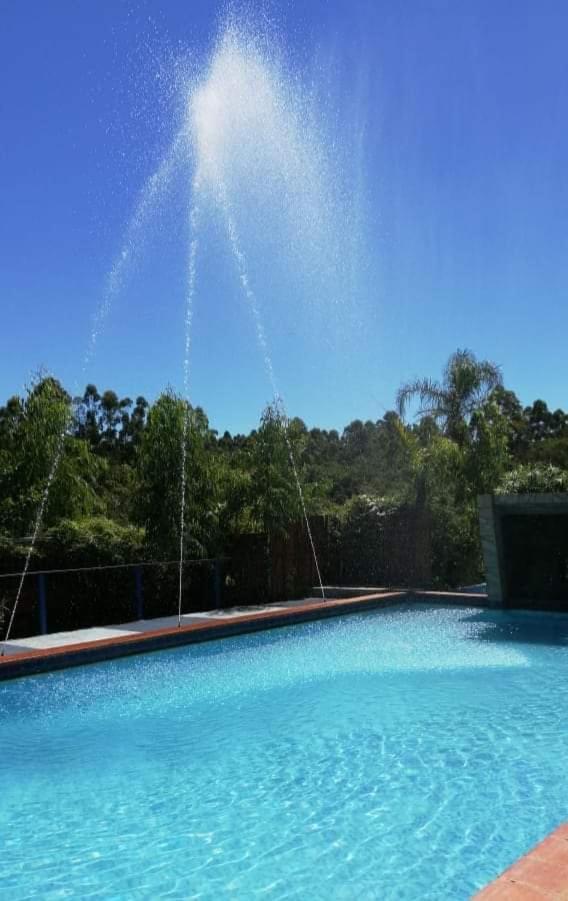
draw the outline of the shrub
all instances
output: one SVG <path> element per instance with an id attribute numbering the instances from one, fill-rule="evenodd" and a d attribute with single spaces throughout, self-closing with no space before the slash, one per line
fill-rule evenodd
<path id="1" fill-rule="evenodd" d="M 76 521 L 65 519 L 45 533 L 39 543 L 38 550 L 42 557 L 54 566 L 56 560 L 59 564 L 74 565 L 118 564 L 140 560 L 144 553 L 144 530 L 131 525 L 122 525 L 102 516 L 82 518 Z"/>
<path id="2" fill-rule="evenodd" d="M 529 464 L 521 465 L 506 475 L 496 490 L 495 494 L 551 493 L 564 492 L 568 491 L 568 471 L 562 469 L 551 464 Z"/>

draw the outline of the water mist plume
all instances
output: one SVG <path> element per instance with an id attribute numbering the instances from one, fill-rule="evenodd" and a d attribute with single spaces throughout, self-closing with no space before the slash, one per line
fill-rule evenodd
<path id="1" fill-rule="evenodd" d="M 174 179 L 183 178 L 187 187 L 186 221 L 181 224 L 188 237 L 184 324 L 183 397 L 187 407 L 182 436 L 178 621 L 181 625 L 183 569 L 185 547 L 186 441 L 189 424 L 191 327 L 196 290 L 197 257 L 203 247 L 206 226 L 217 219 L 222 223 L 242 294 L 251 314 L 266 375 L 284 427 L 294 481 L 297 486 L 322 594 L 323 584 L 297 466 L 288 434 L 288 415 L 278 388 L 265 314 L 278 305 L 278 286 L 287 284 L 288 304 L 294 302 L 306 309 L 320 305 L 328 323 L 332 308 L 341 309 L 357 292 L 354 266 L 360 211 L 352 199 L 360 194 L 360 172 L 351 172 L 351 180 L 345 178 L 346 145 L 336 154 L 336 144 L 349 129 L 343 127 L 332 136 L 316 90 L 284 67 L 280 49 L 253 28 L 230 19 L 224 27 L 207 64 L 199 71 L 191 71 L 182 87 L 181 116 L 171 145 L 140 193 L 122 245 L 109 273 L 101 302 L 95 315 L 80 369 L 85 376 L 115 301 L 143 257 L 151 220 L 163 209 Z M 40 530 L 50 488 L 62 455 L 59 449 L 33 526 L 34 542 Z M 8 638 L 22 588 L 22 579 L 8 629 Z"/>

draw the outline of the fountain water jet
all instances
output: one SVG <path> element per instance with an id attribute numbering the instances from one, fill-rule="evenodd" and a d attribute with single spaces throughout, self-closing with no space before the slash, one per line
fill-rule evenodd
<path id="1" fill-rule="evenodd" d="M 140 194 L 133 214 L 128 224 L 122 248 L 109 273 L 101 301 L 93 317 L 91 330 L 81 365 L 81 373 L 83 378 L 94 357 L 98 340 L 104 328 L 114 301 L 124 286 L 128 269 L 132 264 L 143 241 L 145 225 L 154 211 L 162 194 L 166 191 L 178 166 L 189 148 L 186 132 L 182 129 L 177 135 L 168 152 L 154 173 L 149 177 Z M 0 657 L 5 655 L 5 643 L 9 640 L 21 596 L 41 527 L 43 522 L 51 488 L 63 456 L 68 424 L 66 424 L 58 438 L 52 462 L 33 524 L 31 540 L 24 562 L 24 566 L 19 580 L 12 610 L 0 652 Z M 78 379 L 74 388 L 78 391 Z"/>
<path id="2" fill-rule="evenodd" d="M 258 237 L 277 228 L 284 237 L 283 243 L 303 267 L 308 255 L 312 269 L 320 272 L 337 266 L 342 221 L 322 137 L 310 112 L 310 99 L 295 80 L 285 76 L 269 53 L 252 34 L 229 23 L 215 49 L 206 76 L 188 91 L 186 129 L 191 135 L 196 168 L 194 202 L 206 207 L 206 199 L 221 213 L 242 290 L 252 315 L 259 347 L 276 408 L 281 418 L 292 472 L 297 489 L 322 596 L 325 592 L 301 482 L 289 435 L 289 422 L 282 396 L 278 389 L 260 304 L 254 290 L 232 197 L 238 197 L 238 211 L 246 210 Z M 181 623 L 182 597 L 182 573 L 185 529 L 184 516 L 186 477 L 185 441 L 187 428 L 184 424 L 182 459 L 182 484 L 178 618 Z M 185 374 L 188 364 L 188 336 L 186 332 Z M 188 387 L 184 375 L 184 398 L 188 401 Z M 198 248 L 193 225 L 193 248 Z M 191 292 L 193 302 L 194 279 Z"/>
<path id="3" fill-rule="evenodd" d="M 10 636 L 17 609 L 24 585 L 26 577 L 28 573 L 33 553 L 44 516 L 45 510 L 49 497 L 50 489 L 58 469 L 64 449 L 65 428 L 57 440 L 56 450 L 39 506 L 37 511 L 30 543 L 24 563 L 24 567 L 19 580 L 15 598 L 4 641 L 7 642 Z M 0 656 L 5 656 L 6 644 L 3 643 Z"/>
<path id="4" fill-rule="evenodd" d="M 127 226 L 121 249 L 108 274 L 102 299 L 93 317 L 90 336 L 82 360 L 81 373 L 83 378 L 94 357 L 98 340 L 103 331 L 114 302 L 124 288 L 129 273 L 134 266 L 145 242 L 145 227 L 158 207 L 161 197 L 166 193 L 179 166 L 187 160 L 190 149 L 187 133 L 182 129 L 178 133 L 168 151 L 156 169 L 149 177 L 140 193 L 133 213 Z"/>
<path id="5" fill-rule="evenodd" d="M 288 433 L 288 416 L 277 387 L 260 298 L 273 297 L 248 263 L 261 265 L 267 245 L 272 253 L 270 277 L 274 280 L 273 268 L 285 262 L 286 274 L 293 272 L 298 290 L 289 293 L 310 301 L 321 295 L 331 307 L 341 305 L 354 287 L 343 271 L 347 230 L 352 240 L 353 226 L 352 205 L 335 156 L 334 142 L 327 139 L 323 117 L 311 91 L 305 89 L 297 75 L 284 72 L 273 46 L 233 20 L 228 23 L 214 49 L 203 79 L 185 85 L 184 118 L 166 155 L 145 186 L 126 232 L 126 240 L 110 271 L 103 299 L 95 316 L 82 367 L 83 374 L 91 360 L 115 298 L 123 288 L 146 237 L 146 225 L 157 210 L 175 174 L 188 171 L 193 188 L 189 210 L 190 240 L 186 296 L 183 377 L 184 416 L 181 461 L 178 624 L 181 624 L 183 569 L 186 537 L 185 498 L 187 487 L 186 443 L 189 426 L 189 389 L 191 332 L 198 251 L 203 243 L 198 233 L 208 205 L 222 217 L 243 294 L 251 312 L 259 346 L 277 410 L 282 419 L 294 481 L 297 487 L 322 592 L 323 585 L 299 474 Z M 50 489 L 63 451 L 63 435 L 34 525 L 33 542 L 39 533 Z M 8 631 L 8 638 L 21 590 L 20 584 Z"/>
<path id="6" fill-rule="evenodd" d="M 189 405 L 190 364 L 191 330 L 196 281 L 196 262 L 198 247 L 198 232 L 199 208 L 194 202 L 190 215 L 190 243 L 188 269 L 188 284 L 186 300 L 185 323 L 185 329 L 183 393 L 184 409 L 181 448 L 181 490 L 179 544 L 178 618 L 178 628 L 181 627 L 183 588 L 183 578 L 185 527 L 185 500 L 187 480 L 187 440 L 190 414 Z M 194 198 L 198 193 L 198 185 L 195 181 L 193 190 Z"/>
<path id="7" fill-rule="evenodd" d="M 240 281 L 251 310 L 256 328 L 259 346 L 264 359 L 265 367 L 272 390 L 275 405 L 281 420 L 290 462 L 299 497 L 323 601 L 325 599 L 325 592 L 321 575 L 319 563 L 305 502 L 304 492 L 300 480 L 289 432 L 289 421 L 283 399 L 277 387 L 274 370 L 260 311 L 255 294 L 250 286 L 245 255 L 241 249 L 234 220 L 224 186 L 221 186 L 220 199 L 225 215 L 229 239 L 237 265 Z"/>

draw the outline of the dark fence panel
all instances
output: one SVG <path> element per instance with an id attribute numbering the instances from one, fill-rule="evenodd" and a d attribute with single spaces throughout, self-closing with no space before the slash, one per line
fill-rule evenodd
<path id="1" fill-rule="evenodd" d="M 417 507 L 405 507 L 376 516 L 363 517 L 347 524 L 334 535 L 329 525 L 330 536 L 328 547 L 336 562 L 332 560 L 329 572 L 333 572 L 336 584 L 343 586 L 374 586 L 378 587 L 401 586 L 428 586 L 431 581 L 431 524 L 428 512 Z M 326 581 L 332 581 L 327 572 Z"/>
<path id="2" fill-rule="evenodd" d="M 429 513 L 421 508 L 409 507 L 400 509 L 389 515 L 385 529 L 383 553 L 384 567 L 384 580 L 386 585 L 415 586 L 428 586 L 432 580 L 431 521 Z"/>
<path id="3" fill-rule="evenodd" d="M 568 515 L 504 515 L 501 522 L 504 553 L 506 587 L 505 594 L 508 605 L 549 609 L 568 610 Z"/>
<path id="4" fill-rule="evenodd" d="M 190 560 L 184 565 L 182 613 L 205 611 L 217 607 L 261 604 L 308 596 L 319 581 L 305 522 L 291 525 L 287 535 L 244 534 L 235 538 L 228 549 L 228 556 L 219 560 Z M 431 579 L 431 534 L 429 517 L 425 511 L 411 506 L 346 525 L 333 517 L 314 517 L 310 522 L 324 584 L 371 586 L 409 585 L 427 587 Z M 46 572 L 47 631 L 52 632 L 129 622 L 142 616 L 147 619 L 176 615 L 178 610 L 179 567 L 171 562 Z M 40 633 L 41 621 L 37 574 L 26 577 L 11 636 L 15 638 Z M 1 630 L 4 635 L 16 595 L 18 577 L 0 578 L 0 606 L 4 601 L 5 611 Z M 18 563 L 3 561 L 5 573 L 20 570 L 23 563 Z M 65 561 L 58 560 L 50 566 L 65 569 Z M 49 571 L 48 561 L 41 561 Z"/>
<path id="5" fill-rule="evenodd" d="M 178 614 L 179 588 L 179 565 L 162 564 L 143 567 L 143 586 L 145 619 Z M 216 606 L 215 587 L 215 561 L 189 561 L 184 564 L 182 583 L 182 613 L 187 613 L 212 609 Z"/>
<path id="6" fill-rule="evenodd" d="M 233 606 L 266 603 L 268 596 L 269 575 L 270 559 L 268 555 L 268 547 L 265 535 L 247 534 L 236 537 L 229 547 L 229 557 L 223 568 L 223 606 Z"/>
<path id="7" fill-rule="evenodd" d="M 12 634 L 14 638 L 37 634 L 41 631 L 37 584 L 37 577 L 30 575 L 24 582 L 13 625 Z M 0 580 L 0 636 L 5 634 L 14 605 L 20 581 L 20 577 L 12 577 Z"/>
<path id="8" fill-rule="evenodd" d="M 54 632 L 124 623 L 138 619 L 177 615 L 179 595 L 179 565 L 157 563 L 148 565 L 117 566 L 45 571 L 39 575 L 33 570 L 25 578 L 10 637 L 15 639 L 44 632 Z M 212 609 L 223 602 L 222 561 L 188 561 L 183 567 L 183 586 L 182 613 Z M 5 635 L 17 595 L 20 576 L 0 577 L 0 636 Z M 43 583 L 44 613 L 42 617 L 40 599 L 40 579 Z"/>
<path id="9" fill-rule="evenodd" d="M 127 622 L 135 618 L 135 587 L 134 570 L 130 568 L 118 569 L 52 573 L 46 576 L 47 618 L 49 632 L 55 632 Z"/>

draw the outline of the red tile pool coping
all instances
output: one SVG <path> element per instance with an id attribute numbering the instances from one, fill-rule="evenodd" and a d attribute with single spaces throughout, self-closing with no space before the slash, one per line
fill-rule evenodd
<path id="1" fill-rule="evenodd" d="M 120 636 L 43 649 L 28 650 L 0 657 L 0 680 L 91 663 L 113 658 L 179 646 L 190 643 L 200 642 L 339 615 L 360 610 L 365 610 L 396 603 L 406 599 L 407 593 L 403 591 L 394 591 L 351 598 L 332 599 L 301 604 L 286 609 L 268 610 L 266 612 L 233 616 L 230 620 L 216 621 L 210 619 L 195 623 L 146 631 L 140 634 Z"/>
<path id="2" fill-rule="evenodd" d="M 542 901 L 542 899 L 568 899 L 568 823 L 564 823 L 475 896 L 475 901 Z"/>
<path id="3" fill-rule="evenodd" d="M 486 596 L 480 594 L 418 591 L 403 589 L 363 595 L 355 597 L 306 602 L 286 609 L 281 608 L 253 614 L 244 613 L 221 621 L 207 620 L 171 627 L 146 630 L 142 633 L 100 639 L 42 649 L 27 650 L 0 657 L 0 681 L 60 669 L 136 654 L 180 646 L 186 644 L 206 641 L 335 616 L 382 607 L 406 601 L 432 601 L 470 606 L 486 606 Z"/>

